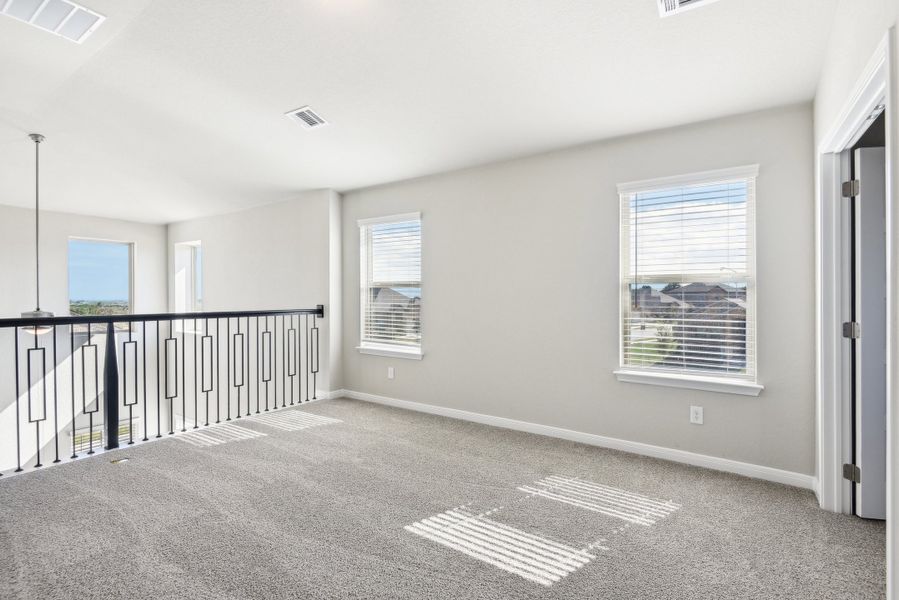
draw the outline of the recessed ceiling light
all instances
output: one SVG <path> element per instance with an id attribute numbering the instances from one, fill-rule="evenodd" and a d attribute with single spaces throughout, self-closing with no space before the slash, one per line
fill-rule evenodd
<path id="1" fill-rule="evenodd" d="M 78 43 L 82 43 L 105 20 L 104 16 L 69 0 L 0 0 L 1 13 L 27 23 L 43 30 L 60 36 Z"/>
<path id="2" fill-rule="evenodd" d="M 306 129 L 311 129 L 320 127 L 329 124 L 322 117 L 312 110 L 308 105 L 285 113 L 285 116 L 297 122 Z"/>
<path id="3" fill-rule="evenodd" d="M 657 0 L 659 6 L 660 16 L 665 17 L 674 15 L 692 9 L 707 5 L 719 0 Z"/>

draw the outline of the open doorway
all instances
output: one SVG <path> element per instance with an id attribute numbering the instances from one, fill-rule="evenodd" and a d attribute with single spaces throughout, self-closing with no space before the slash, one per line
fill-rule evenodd
<path id="1" fill-rule="evenodd" d="M 816 249 L 816 270 L 817 496 L 822 509 L 849 514 L 874 514 L 862 505 L 869 484 L 883 485 L 879 466 L 869 461 L 865 478 L 865 455 L 871 453 L 879 458 L 885 454 L 880 448 L 882 438 L 893 457 L 895 453 L 895 432 L 887 422 L 885 431 L 870 428 L 872 423 L 885 423 L 879 408 L 868 410 L 866 399 L 872 397 L 871 377 L 862 370 L 878 365 L 875 356 L 883 356 L 896 342 L 889 329 L 897 322 L 895 300 L 886 303 L 886 318 L 877 325 L 879 309 L 864 306 L 880 294 L 877 282 L 887 278 L 889 295 L 896 291 L 893 271 L 874 276 L 881 268 L 871 259 L 876 255 L 886 261 L 896 236 L 894 222 L 897 208 L 892 199 L 896 177 L 884 164 L 892 164 L 896 143 L 892 130 L 895 103 L 889 97 L 891 77 L 889 60 L 892 38 L 885 37 L 860 75 L 841 111 L 817 146 Z M 883 182 L 886 213 L 872 207 L 865 199 L 876 190 L 877 182 Z M 885 386 L 891 403 L 895 401 L 895 371 L 881 367 L 886 374 Z M 887 491 L 892 489 L 893 478 L 889 469 L 886 474 Z M 878 328 L 886 337 L 885 345 L 876 339 Z M 867 499 L 879 497 L 880 491 L 868 493 Z M 879 148 L 885 148 L 884 159 L 876 155 Z M 879 167 L 886 175 L 867 172 Z"/>
<path id="2" fill-rule="evenodd" d="M 851 145 L 840 153 L 842 188 L 840 256 L 842 267 L 841 287 L 842 307 L 842 400 L 843 504 L 844 512 L 868 519 L 886 519 L 887 407 L 887 351 L 886 182 L 887 164 L 884 105 L 877 105 L 868 117 Z"/>
<path id="3" fill-rule="evenodd" d="M 201 312 L 203 308 L 203 287 L 202 278 L 203 266 L 201 241 L 192 241 L 174 244 L 174 296 L 175 312 L 181 313 L 190 312 Z"/>

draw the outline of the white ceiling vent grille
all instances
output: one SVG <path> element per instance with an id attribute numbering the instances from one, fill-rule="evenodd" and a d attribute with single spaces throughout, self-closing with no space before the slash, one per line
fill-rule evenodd
<path id="1" fill-rule="evenodd" d="M 0 12 L 6 15 L 77 43 L 81 43 L 103 23 L 104 16 L 69 0 L 0 0 Z"/>
<path id="2" fill-rule="evenodd" d="M 306 129 L 312 129 L 322 127 L 328 123 L 308 106 L 306 106 L 301 108 L 290 111 L 285 115 L 297 122 Z"/>
<path id="3" fill-rule="evenodd" d="M 659 4 L 660 15 L 663 17 L 670 16 L 689 10 L 710 4 L 719 0 L 657 0 Z"/>

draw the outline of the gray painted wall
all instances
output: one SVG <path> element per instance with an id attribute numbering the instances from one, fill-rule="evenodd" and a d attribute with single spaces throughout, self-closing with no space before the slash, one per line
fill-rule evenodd
<path id="1" fill-rule="evenodd" d="M 339 305 L 339 289 L 335 290 L 332 278 L 340 278 L 338 257 L 331 254 L 340 251 L 338 230 L 332 231 L 331 220 L 339 218 L 339 196 L 330 189 L 305 193 L 292 200 L 232 213 L 171 224 L 168 229 L 168 256 L 169 281 L 173 279 L 174 260 L 173 251 L 175 243 L 200 240 L 203 248 L 204 311 L 239 310 L 270 310 L 314 307 L 318 304 L 326 305 L 326 318 L 321 322 L 321 371 L 318 382 L 318 389 L 327 390 L 340 388 L 340 353 L 332 350 L 339 348 L 340 310 L 333 313 L 330 307 Z M 174 310 L 174 298 L 170 293 L 170 304 Z"/>
<path id="2" fill-rule="evenodd" d="M 807 474 L 814 473 L 814 420 L 813 123 L 811 105 L 798 105 L 618 139 L 507 162 L 346 193 L 343 202 L 344 385 L 347 389 L 565 428 L 752 463 Z M 758 398 L 617 382 L 612 372 L 618 366 L 618 182 L 759 163 L 757 195 L 759 381 L 767 387 Z M 423 225 L 423 361 L 359 355 L 359 240 L 357 219 L 421 210 Z M 705 426 L 689 425 L 688 410 L 691 403 L 705 406 Z M 386 379 L 387 365 L 396 367 L 395 380 Z"/>

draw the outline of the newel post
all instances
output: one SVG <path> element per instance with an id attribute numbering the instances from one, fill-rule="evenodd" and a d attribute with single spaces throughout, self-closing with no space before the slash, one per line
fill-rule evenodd
<path id="1" fill-rule="evenodd" d="M 107 440 L 106 449 L 114 449 L 119 447 L 119 399 L 118 370 L 116 353 L 115 330 L 114 325 L 111 321 L 107 323 L 105 363 L 104 368 L 104 420 Z"/>

